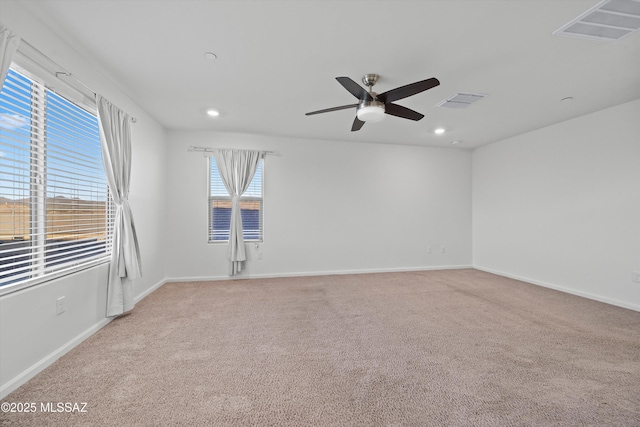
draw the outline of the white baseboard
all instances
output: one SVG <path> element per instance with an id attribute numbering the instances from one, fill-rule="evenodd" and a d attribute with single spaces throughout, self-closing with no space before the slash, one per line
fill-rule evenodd
<path id="1" fill-rule="evenodd" d="M 147 296 L 162 286 L 166 283 L 167 283 L 167 279 L 164 279 L 159 282 L 145 291 L 141 294 L 134 298 L 134 303 L 137 304 Z"/>
<path id="2" fill-rule="evenodd" d="M 610 298 L 595 294 L 585 292 L 570 288 L 565 287 L 550 283 L 508 273 L 498 270 L 475 265 L 473 268 L 482 271 L 517 280 L 536 285 L 548 288 L 586 298 L 605 303 L 636 311 L 640 311 L 640 305 L 635 304 Z"/>
<path id="3" fill-rule="evenodd" d="M 275 273 L 265 274 L 255 274 L 232 276 L 200 276 L 178 277 L 168 277 L 165 282 L 182 282 L 205 281 L 234 280 L 270 278 L 295 277 L 320 276 L 333 275 L 361 274 L 374 273 L 402 272 L 419 271 L 444 270 L 455 269 L 472 269 L 473 265 L 446 265 L 444 266 L 408 267 L 373 269 L 343 270 L 324 271 L 302 272 Z"/>
<path id="4" fill-rule="evenodd" d="M 57 360 L 109 323 L 114 318 L 104 318 L 94 325 L 72 339 L 15 377 L 4 384 L 0 385 L 0 399 L 4 398 L 51 365 Z M 135 303 L 139 302 L 151 293 L 166 283 L 168 280 L 162 280 L 135 298 Z"/>

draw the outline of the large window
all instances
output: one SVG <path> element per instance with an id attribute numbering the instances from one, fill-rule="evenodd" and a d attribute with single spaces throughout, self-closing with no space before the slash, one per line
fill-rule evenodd
<path id="1" fill-rule="evenodd" d="M 209 225 L 208 238 L 209 242 L 225 242 L 229 240 L 231 213 L 231 199 L 223 183 L 214 157 L 210 156 L 210 162 L 209 209 Z M 254 178 L 246 191 L 240 198 L 241 215 L 243 224 L 243 236 L 246 241 L 262 241 L 263 231 L 263 160 L 260 160 Z"/>
<path id="2" fill-rule="evenodd" d="M 39 78 L 14 64 L 10 69 L 0 93 L 0 287 L 31 282 L 93 263 L 108 260 L 113 214 L 102 162 L 98 122 L 94 111 L 70 101 L 51 90 Z"/>

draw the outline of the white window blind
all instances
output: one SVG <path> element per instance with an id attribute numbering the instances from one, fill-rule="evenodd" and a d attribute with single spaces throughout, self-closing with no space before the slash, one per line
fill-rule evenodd
<path id="1" fill-rule="evenodd" d="M 72 268 L 81 267 L 88 263 L 108 258 L 111 245 L 110 241 L 113 206 L 110 199 L 103 167 L 98 124 L 95 113 L 86 110 L 48 89 L 44 83 L 25 70 L 12 66 L 0 93 L 0 287 L 26 282 Z"/>
<path id="2" fill-rule="evenodd" d="M 229 240 L 231 212 L 231 199 L 221 178 L 216 163 L 215 158 L 211 155 L 210 160 L 209 206 L 208 237 L 209 242 L 224 242 Z M 263 237 L 263 160 L 260 160 L 255 174 L 247 190 L 240 198 L 240 204 L 243 227 L 243 236 L 246 241 L 262 241 Z"/>

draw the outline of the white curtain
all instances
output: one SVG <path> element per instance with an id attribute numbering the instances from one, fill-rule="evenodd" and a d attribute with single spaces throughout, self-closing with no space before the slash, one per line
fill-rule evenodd
<path id="1" fill-rule="evenodd" d="M 18 36 L 12 33 L 7 27 L 0 23 L 0 88 L 2 87 L 12 60 L 13 55 L 16 51 L 21 40 Z"/>
<path id="2" fill-rule="evenodd" d="M 263 158 L 265 153 L 260 151 L 225 149 L 216 149 L 213 153 L 223 182 L 232 200 L 231 220 L 230 227 L 228 256 L 230 263 L 230 275 L 234 275 L 242 271 L 242 264 L 246 259 L 246 255 L 244 243 L 242 221 L 239 199 L 249 186 L 254 176 L 261 158 Z"/>
<path id="3" fill-rule="evenodd" d="M 107 296 L 107 317 L 120 315 L 133 309 L 134 304 L 132 280 L 142 277 L 140 252 L 133 218 L 128 199 L 130 184 L 131 158 L 130 117 L 101 96 L 96 95 L 104 167 L 110 189 L 116 209 L 115 215 L 112 252 L 109 273 Z"/>

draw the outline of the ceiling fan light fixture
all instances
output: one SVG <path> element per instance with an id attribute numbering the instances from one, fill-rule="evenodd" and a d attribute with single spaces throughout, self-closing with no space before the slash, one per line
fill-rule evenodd
<path id="1" fill-rule="evenodd" d="M 385 113 L 385 108 L 383 103 L 376 101 L 364 101 L 360 106 L 357 111 L 357 118 L 364 122 L 377 122 L 381 121 L 384 117 Z"/>

